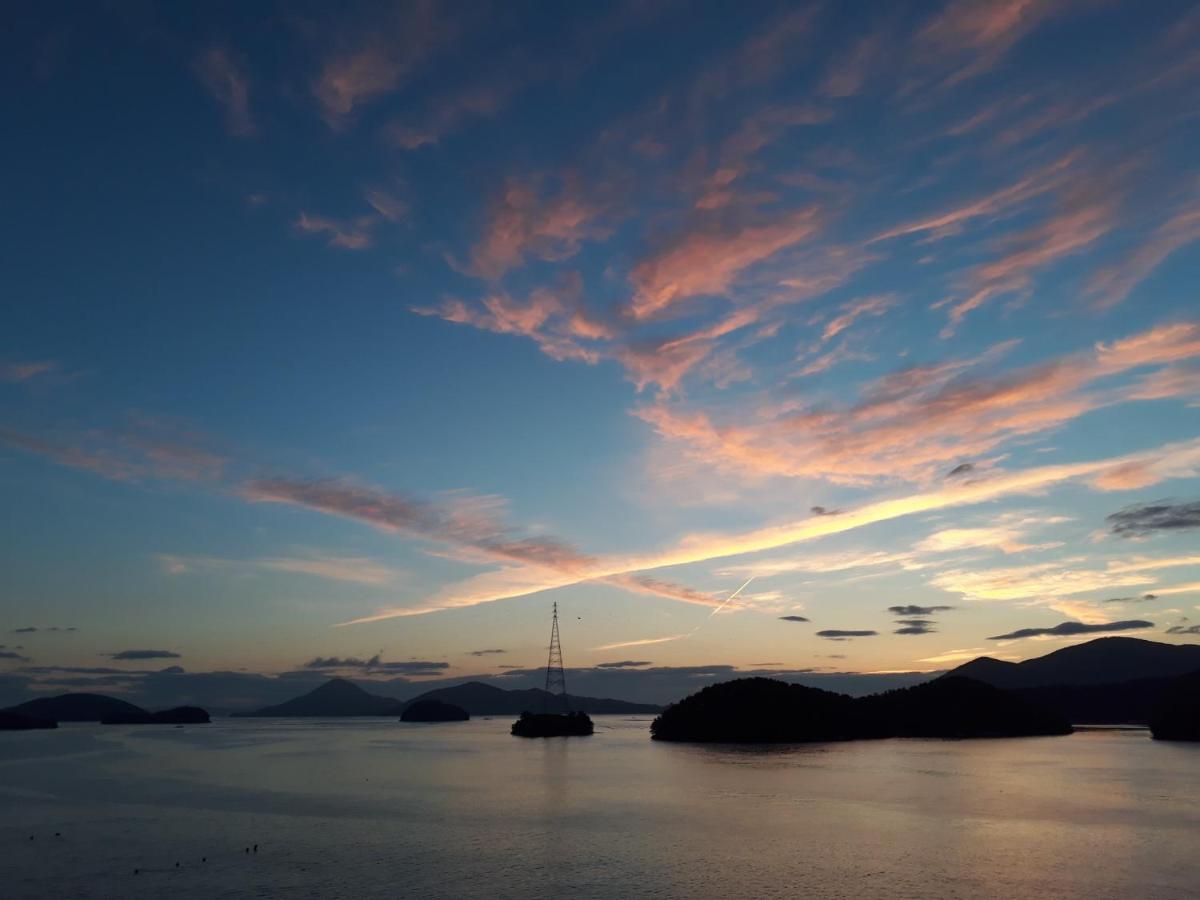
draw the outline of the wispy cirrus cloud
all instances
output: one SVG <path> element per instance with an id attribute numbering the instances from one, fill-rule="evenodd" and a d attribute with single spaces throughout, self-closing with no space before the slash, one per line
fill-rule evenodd
<path id="1" fill-rule="evenodd" d="M 538 571 L 528 567 L 483 574 L 446 588 L 419 604 L 384 610 L 343 624 L 358 624 L 475 605 L 514 598 L 588 581 L 770 550 L 914 514 L 969 505 L 1005 497 L 1028 494 L 1069 482 L 1092 482 L 1099 475 L 1116 467 L 1152 456 L 1175 471 L 1200 471 L 1200 442 L 1183 442 L 1140 454 L 1006 472 L 991 472 L 985 479 L 945 484 L 936 489 L 869 503 L 834 516 L 818 516 L 741 533 L 688 535 L 664 551 L 638 556 L 596 558 L 573 573 Z M 1162 560 L 1124 566 L 1124 572 L 1142 572 L 1164 564 Z M 675 640 L 680 636 L 655 640 Z"/>
<path id="2" fill-rule="evenodd" d="M 395 91 L 434 54 L 440 51 L 460 29 L 435 3 L 420 0 L 390 8 L 370 22 L 346 24 L 345 16 L 331 26 L 314 26 L 333 33 L 333 47 L 322 59 L 319 70 L 311 84 L 311 90 L 321 115 L 332 130 L 343 130 L 365 106 Z"/>
<path id="3" fill-rule="evenodd" d="M 288 557 L 261 557 L 240 559 L 173 555 L 159 555 L 159 561 L 167 573 L 177 575 L 200 571 L 215 570 L 262 570 L 307 575 L 343 582 L 374 586 L 382 586 L 396 583 L 400 573 L 369 558 L 323 555 Z"/>
<path id="4" fill-rule="evenodd" d="M 630 275 L 635 292 L 627 310 L 635 320 L 665 315 L 673 307 L 692 297 L 724 294 L 743 271 L 768 259 L 780 251 L 812 238 L 819 231 L 820 223 L 816 208 L 810 207 L 788 212 L 771 221 L 700 224 L 677 235 L 635 266 Z"/>
<path id="5" fill-rule="evenodd" d="M 192 481 L 215 481 L 221 478 L 230 461 L 226 456 L 206 446 L 211 442 L 203 435 L 169 421 L 135 417 L 123 425 L 106 430 L 92 429 L 67 435 L 43 436 L 0 428 L 0 443 L 50 460 L 60 465 L 89 472 L 114 481 L 134 481 L 147 478 Z"/>
<path id="6" fill-rule="evenodd" d="M 375 216 L 369 215 L 360 216 L 350 220 L 340 220 L 301 211 L 292 226 L 301 233 L 310 234 L 327 235 L 329 246 L 350 250 L 363 250 L 372 246 L 374 240 L 372 231 L 378 220 Z"/>
<path id="7" fill-rule="evenodd" d="M 472 249 L 467 273 L 493 282 L 530 259 L 559 262 L 569 259 L 577 253 L 584 241 L 607 234 L 608 228 L 602 223 L 606 205 L 585 190 L 583 181 L 578 175 L 568 172 L 558 177 L 509 178 L 490 204 L 482 238 Z"/>
<path id="8" fill-rule="evenodd" d="M 1126 299 L 1138 284 L 1146 279 L 1174 253 L 1200 239 L 1200 204 L 1194 203 L 1173 214 L 1157 227 L 1137 246 L 1116 264 L 1103 268 L 1094 274 L 1087 286 L 1087 290 L 1097 307 L 1103 309 L 1111 307 Z"/>
<path id="9" fill-rule="evenodd" d="M 994 376 L 962 374 L 970 364 L 950 362 L 903 372 L 865 384 L 855 405 L 840 408 L 824 406 L 806 410 L 756 411 L 736 423 L 721 423 L 705 410 L 685 411 L 664 400 L 634 411 L 661 435 L 701 462 L 748 476 L 818 477 L 846 484 L 864 484 L 884 479 L 928 481 L 965 457 L 983 457 L 1008 441 L 1049 431 L 1096 409 L 1136 400 L 1143 392 L 1139 386 L 1097 389 L 1104 380 L 1143 368 L 1159 368 L 1200 356 L 1200 324 L 1178 323 L 1158 327 L 1078 353 Z M 1140 468 L 1103 472 L 1107 489 L 1124 489 L 1136 472 L 1138 486 L 1147 478 L 1152 482 L 1162 475 Z M 1162 467 L 1149 456 L 1139 456 L 1132 466 Z M 998 356 L 1010 345 L 996 347 Z"/>
<path id="10" fill-rule="evenodd" d="M 51 374 L 59 371 L 59 363 L 54 360 L 44 359 L 22 361 L 0 364 L 0 381 L 14 383 L 22 383 L 30 381 L 42 376 Z"/>
<path id="11" fill-rule="evenodd" d="M 241 137 L 252 136 L 259 130 L 250 106 L 250 82 L 243 63 L 228 49 L 223 47 L 212 47 L 203 52 L 194 60 L 193 67 L 196 75 L 215 100 L 224 110 L 227 128 L 231 134 Z"/>

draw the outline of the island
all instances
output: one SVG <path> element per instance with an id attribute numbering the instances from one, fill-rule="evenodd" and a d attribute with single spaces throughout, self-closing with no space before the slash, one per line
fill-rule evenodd
<path id="1" fill-rule="evenodd" d="M 453 704 L 434 699 L 427 699 L 411 703 L 405 707 L 401 718 L 402 722 L 442 722 L 465 721 L 470 719 L 469 713 L 463 708 Z"/>
<path id="2" fill-rule="evenodd" d="M 51 722 L 49 726 L 26 725 L 6 727 L 52 727 L 59 722 L 98 722 L 102 724 L 203 724 L 211 721 L 208 712 L 198 707 L 183 706 L 161 711 L 151 712 L 126 701 L 104 695 L 85 693 L 69 693 L 48 697 L 38 698 L 1 711 L 0 715 L 22 719 Z"/>
<path id="3" fill-rule="evenodd" d="M 1176 680 L 1167 691 L 1148 722 L 1152 736 L 1156 740 L 1179 741 L 1200 741 L 1200 671 Z"/>
<path id="4" fill-rule="evenodd" d="M 156 712 L 120 713 L 112 715 L 101 720 L 101 724 L 109 725 L 132 724 L 210 724 L 210 717 L 207 711 L 198 707 L 182 706 Z"/>
<path id="5" fill-rule="evenodd" d="M 580 710 L 563 714 L 522 712 L 511 728 L 511 735 L 532 738 L 578 736 L 591 736 L 594 732 L 594 726 L 589 716 Z"/>
<path id="6" fill-rule="evenodd" d="M 943 678 L 911 687 L 860 698 L 757 676 L 712 685 L 667 708 L 651 725 L 651 738 L 663 741 L 752 743 L 802 743 L 902 737 L 965 738 L 1004 737 L 1070 734 L 1073 729 L 1065 719 L 990 685 L 960 677 Z"/>
<path id="7" fill-rule="evenodd" d="M 58 727 L 55 721 L 48 719 L 25 715 L 19 713 L 0 711 L 0 731 L 32 730 L 37 729 L 53 729 Z"/>

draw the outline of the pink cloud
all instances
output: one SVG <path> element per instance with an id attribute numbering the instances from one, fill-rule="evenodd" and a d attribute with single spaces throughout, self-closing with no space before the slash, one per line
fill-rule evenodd
<path id="1" fill-rule="evenodd" d="M 541 179 L 526 180 L 511 178 L 491 206 L 483 238 L 472 250 L 469 274 L 489 280 L 497 280 L 510 270 L 522 266 L 529 257 L 549 261 L 563 261 L 575 255 L 584 240 L 603 236 L 608 232 L 599 222 L 603 211 L 601 205 L 585 198 L 580 182 L 573 175 L 560 179 L 557 190 L 547 190 Z"/>
<path id="2" fill-rule="evenodd" d="M 32 360 L 34 361 L 16 362 L 0 366 L 0 381 L 21 383 L 32 380 L 40 376 L 50 374 L 60 370 L 57 362 L 53 360 Z"/>
<path id="3" fill-rule="evenodd" d="M 876 317 L 884 314 L 898 303 L 899 299 L 893 294 L 879 294 L 857 299 L 843 305 L 840 313 L 828 322 L 822 332 L 821 341 L 826 342 L 846 330 L 857 320 L 863 317 Z"/>
<path id="4" fill-rule="evenodd" d="M 769 258 L 784 249 L 807 240 L 817 233 L 819 226 L 816 209 L 808 208 L 789 213 L 772 222 L 764 224 L 737 224 L 723 227 L 704 224 L 684 233 L 661 250 L 645 259 L 634 268 L 630 276 L 636 293 L 630 304 L 629 313 L 636 319 L 645 319 L 659 315 L 690 297 L 726 293 L 738 276 L 746 269 Z"/>
<path id="5" fill-rule="evenodd" d="M 1200 355 L 1200 324 L 1165 325 L 1095 349 L 993 377 L 964 377 L 965 362 L 942 364 L 880 379 L 864 386 L 859 403 L 846 407 L 754 410 L 732 423 L 717 422 L 709 412 L 679 409 L 663 400 L 635 412 L 664 438 L 682 447 L 695 460 L 755 477 L 776 476 L 822 478 L 847 485 L 897 479 L 925 481 L 938 477 L 963 459 L 986 455 L 1011 439 L 1044 433 L 1090 411 L 1144 397 L 1144 381 L 1122 388 L 1096 388 L 1104 379 L 1145 366 L 1163 366 Z M 1163 395 L 1191 389 L 1191 379 L 1156 386 Z"/>
<path id="6" fill-rule="evenodd" d="M 250 109 L 249 92 L 249 80 L 242 68 L 229 51 L 215 46 L 201 54 L 194 62 L 194 70 L 204 86 L 225 111 L 227 126 L 231 134 L 238 136 L 249 136 L 257 132 L 257 126 Z"/>
<path id="7" fill-rule="evenodd" d="M 308 213 L 302 211 L 294 223 L 295 229 L 308 234 L 327 234 L 329 245 L 345 249 L 356 250 L 369 248 L 373 242 L 371 230 L 377 220 L 371 216 L 363 216 L 351 221 L 342 221 Z"/>
<path id="8" fill-rule="evenodd" d="M 1145 241 L 1118 263 L 1098 271 L 1088 284 L 1087 291 L 1094 299 L 1094 306 L 1102 309 L 1112 307 L 1125 299 L 1137 285 L 1148 277 L 1174 253 L 1186 246 L 1200 240 L 1200 206 L 1194 206 L 1177 212 L 1152 231 Z"/>
<path id="9" fill-rule="evenodd" d="M 325 58 L 312 85 L 312 93 L 327 124 L 334 130 L 341 130 L 363 106 L 398 89 L 413 71 L 420 67 L 452 37 L 456 29 L 454 23 L 442 15 L 434 3 L 419 1 L 392 7 L 391 15 L 372 22 L 369 31 L 363 29 L 355 36 L 342 35 L 337 38 L 338 49 Z"/>
<path id="10" fill-rule="evenodd" d="M 1115 197 L 1103 196 L 1086 198 L 1036 225 L 1003 239 L 1003 246 L 1014 248 L 999 258 L 974 268 L 966 279 L 971 293 L 964 298 L 950 301 L 948 311 L 949 321 L 942 331 L 942 337 L 949 337 L 968 314 L 999 296 L 1027 290 L 1035 272 L 1081 252 L 1117 225 Z M 946 300 L 933 306 L 946 305 Z"/>

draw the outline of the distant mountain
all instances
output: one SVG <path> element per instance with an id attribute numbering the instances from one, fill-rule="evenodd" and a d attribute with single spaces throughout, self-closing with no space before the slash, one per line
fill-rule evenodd
<path id="1" fill-rule="evenodd" d="M 983 738 L 1070 734 L 1072 728 L 1066 720 L 1029 703 L 1015 694 L 971 679 L 956 677 L 858 698 L 766 678 L 748 678 L 712 685 L 667 708 L 650 726 L 655 740 L 698 742 L 797 743 L 909 737 L 952 738 Z"/>
<path id="2" fill-rule="evenodd" d="M 518 715 L 523 712 L 540 712 L 550 696 L 543 689 L 507 690 L 475 680 L 458 685 L 433 690 L 412 699 L 405 706 L 425 700 L 432 699 L 462 707 L 472 716 L 491 715 Z M 570 705 L 572 709 L 592 714 L 647 714 L 660 712 L 661 706 L 603 698 L 595 698 L 570 695 Z M 555 697 L 550 704 L 558 702 Z"/>
<path id="3" fill-rule="evenodd" d="M 1105 637 L 1058 650 L 1043 656 L 1017 663 L 1003 661 L 988 657 L 980 657 L 950 671 L 943 677 L 962 676 L 1007 689 L 1071 685 L 1106 685 L 1145 679 L 1173 678 L 1200 670 L 1200 645 L 1176 645 L 1125 637 Z"/>
<path id="4" fill-rule="evenodd" d="M 140 707 L 122 700 L 103 695 L 87 693 L 70 693 L 49 697 L 39 698 L 8 708 L 5 712 L 58 722 L 99 722 L 105 719 L 115 717 L 146 716 L 147 712 Z"/>
<path id="5" fill-rule="evenodd" d="M 391 715 L 399 711 L 401 704 L 400 700 L 371 694 L 346 679 L 334 678 L 306 694 L 280 704 L 264 707 L 256 711 L 233 713 L 234 716 L 255 717 L 342 717 Z"/>

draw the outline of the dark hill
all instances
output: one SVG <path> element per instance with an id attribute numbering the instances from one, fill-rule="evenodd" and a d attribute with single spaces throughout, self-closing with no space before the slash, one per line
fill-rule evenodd
<path id="1" fill-rule="evenodd" d="M 56 721 L 5 711 L 0 711 L 0 731 L 19 730 L 48 729 L 58 728 Z"/>
<path id="2" fill-rule="evenodd" d="M 145 710 L 128 702 L 103 695 L 87 693 L 70 693 L 35 699 L 10 708 L 3 711 L 59 722 L 98 722 L 110 717 L 148 715 Z"/>
<path id="3" fill-rule="evenodd" d="M 949 672 L 947 676 L 964 676 L 1002 688 L 1030 688 L 1048 685 L 1088 685 L 1113 684 L 1142 679 L 1177 677 L 1200 669 L 1200 644 L 1176 645 L 1126 637 L 1104 637 L 1058 650 L 1043 656 L 1017 663 L 1004 662 L 987 657 L 980 657 Z"/>
<path id="4" fill-rule="evenodd" d="M 102 724 L 110 725 L 117 724 L 206 724 L 210 722 L 209 712 L 197 707 L 184 706 L 155 712 L 143 712 L 139 714 L 109 716 L 102 720 Z"/>
<path id="5" fill-rule="evenodd" d="M 857 699 L 855 702 L 869 727 L 878 728 L 882 737 L 975 738 L 1070 734 L 1072 729 L 1067 719 L 1028 700 L 1016 693 L 999 689 L 979 681 L 957 676 Z"/>
<path id="6" fill-rule="evenodd" d="M 1200 671 L 1178 679 L 1165 691 L 1158 705 L 1149 718 L 1149 724 L 1153 738 L 1160 740 L 1200 741 Z"/>
<path id="7" fill-rule="evenodd" d="M 1019 697 L 986 684 L 961 677 L 945 679 L 859 699 L 765 678 L 740 679 L 710 686 L 665 710 L 651 725 L 652 737 L 659 740 L 709 742 L 807 742 L 899 737 L 970 738 L 1068 734 L 1072 729 L 1065 720 L 1030 704 Z"/>
<path id="8" fill-rule="evenodd" d="M 329 717 L 382 716 L 392 714 L 401 703 L 397 699 L 373 695 L 347 680 L 335 678 L 306 694 L 280 704 L 265 707 L 253 712 L 234 713 L 235 716 L 260 717 Z"/>
<path id="9" fill-rule="evenodd" d="M 857 717 L 852 698 L 815 688 L 764 678 L 746 678 L 711 685 L 667 708 L 651 725 L 651 735 L 655 740 L 708 742 L 803 742 L 848 740 L 863 736 L 864 730 Z"/>
<path id="10" fill-rule="evenodd" d="M 510 733 L 515 736 L 531 738 L 582 736 L 590 736 L 594 734 L 594 724 L 585 712 L 574 711 L 566 714 L 547 714 L 523 712 L 511 727 Z"/>
<path id="11" fill-rule="evenodd" d="M 406 704 L 400 721 L 409 722 L 444 722 L 469 720 L 470 716 L 468 712 L 461 707 L 435 699 L 425 699 Z"/>
<path id="12" fill-rule="evenodd" d="M 407 705 L 429 699 L 434 699 L 460 706 L 473 716 L 490 715 L 518 715 L 524 711 L 540 712 L 547 703 L 548 694 L 543 689 L 507 690 L 481 682 L 474 681 L 449 687 L 435 689 L 410 700 Z M 583 697 L 570 695 L 570 704 L 572 709 L 592 714 L 621 714 L 654 713 L 660 710 L 659 706 L 612 699 Z M 558 702 L 556 698 L 551 698 L 551 706 Z"/>

